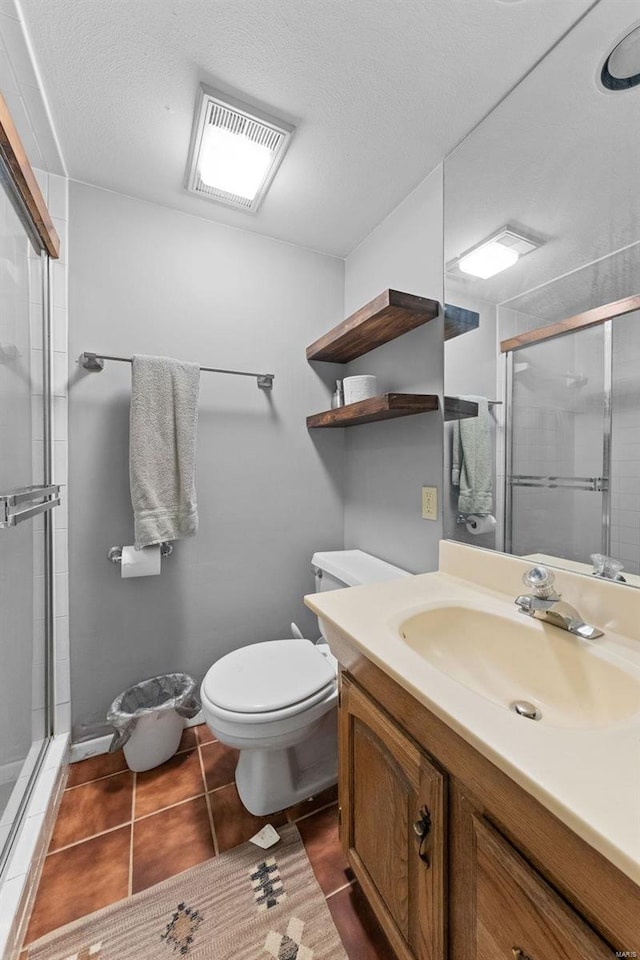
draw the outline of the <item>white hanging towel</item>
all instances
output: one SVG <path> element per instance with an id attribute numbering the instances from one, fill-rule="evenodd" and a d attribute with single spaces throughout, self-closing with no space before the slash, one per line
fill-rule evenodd
<path id="1" fill-rule="evenodd" d="M 198 365 L 163 357 L 135 355 L 132 364 L 132 387 L 130 409 L 130 486 L 135 526 L 135 545 L 137 549 L 166 541 L 188 538 L 196 535 L 198 528 L 198 516 L 194 477 L 200 369 Z"/>

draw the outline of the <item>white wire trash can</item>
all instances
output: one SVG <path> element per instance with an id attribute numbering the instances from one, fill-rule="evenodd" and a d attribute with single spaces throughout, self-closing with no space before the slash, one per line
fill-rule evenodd
<path id="1" fill-rule="evenodd" d="M 194 718 L 200 710 L 197 682 L 186 674 L 174 673 L 151 678 L 129 687 L 114 700 L 107 714 L 107 720 L 114 728 L 114 734 L 108 752 L 114 752 L 122 748 L 129 769 L 135 772 L 142 772 L 160 765 L 172 757 L 178 748 L 184 727 L 184 720 Z"/>

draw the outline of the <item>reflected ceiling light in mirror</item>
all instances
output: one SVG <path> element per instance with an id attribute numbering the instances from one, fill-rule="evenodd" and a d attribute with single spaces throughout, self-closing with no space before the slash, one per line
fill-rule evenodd
<path id="1" fill-rule="evenodd" d="M 465 273 L 483 279 L 487 279 L 515 264 L 519 258 L 517 251 L 504 246 L 496 241 L 491 241 L 459 260 L 459 269 Z"/>
<path id="2" fill-rule="evenodd" d="M 202 85 L 196 107 L 187 171 L 186 190 L 206 198 L 250 212 L 257 210 L 282 160 L 294 130 L 294 127 L 255 108 Z"/>
<path id="3" fill-rule="evenodd" d="M 601 68 L 600 79 L 604 89 L 616 91 L 629 89 L 640 84 L 640 24 L 637 24 L 615 43 Z"/>
<path id="4" fill-rule="evenodd" d="M 483 279 L 487 279 L 512 266 L 523 256 L 540 246 L 541 243 L 523 235 L 509 227 L 504 227 L 490 237 L 480 242 L 457 259 L 455 264 L 462 273 Z"/>

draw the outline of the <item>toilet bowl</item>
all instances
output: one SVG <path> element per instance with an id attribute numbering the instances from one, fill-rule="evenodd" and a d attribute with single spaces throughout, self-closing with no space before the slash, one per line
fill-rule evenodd
<path id="1" fill-rule="evenodd" d="M 280 810 L 325 789 L 336 782 L 337 770 L 336 738 L 337 664 L 329 652 L 325 655 L 308 640 L 286 638 L 248 646 L 230 653 L 215 664 L 206 675 L 201 688 L 202 709 L 209 728 L 221 742 L 240 751 L 236 775 L 236 783 L 242 803 L 252 814 L 260 816 Z"/>
<path id="2" fill-rule="evenodd" d="M 333 785 L 337 780 L 337 662 L 322 637 L 317 643 L 298 638 L 286 638 L 247 645 L 224 656 L 208 670 L 201 687 L 202 710 L 208 726 L 219 741 L 240 751 L 235 777 L 240 799 L 251 814 L 262 816 L 284 809 Z M 314 554 L 312 561 L 315 571 L 317 592 L 408 575 L 403 571 L 359 550 Z"/>

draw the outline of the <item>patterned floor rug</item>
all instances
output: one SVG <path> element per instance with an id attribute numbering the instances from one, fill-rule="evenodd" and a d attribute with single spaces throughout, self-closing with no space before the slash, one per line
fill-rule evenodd
<path id="1" fill-rule="evenodd" d="M 28 960 L 213 960 L 348 960 L 295 825 L 290 824 L 280 830 L 281 842 L 265 852 L 249 842 L 136 895 L 83 918 L 40 939 L 29 947 Z"/>

